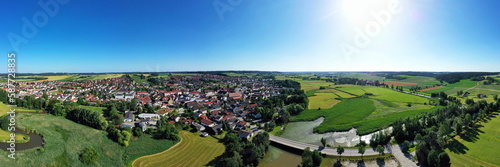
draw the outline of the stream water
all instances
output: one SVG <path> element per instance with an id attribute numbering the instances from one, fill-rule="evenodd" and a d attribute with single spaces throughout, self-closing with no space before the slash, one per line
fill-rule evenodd
<path id="1" fill-rule="evenodd" d="M 16 143 L 15 146 L 16 151 L 18 151 L 30 149 L 38 147 L 42 147 L 44 142 L 41 136 L 37 134 L 33 133 L 29 133 L 17 130 L 15 131 L 13 131 L 17 134 L 21 134 L 26 135 L 30 137 L 30 140 L 26 143 Z M 5 150 L 3 151 L 8 151 L 7 148 L 10 148 L 10 143 L 0 143 L 0 149 Z"/>
<path id="2" fill-rule="evenodd" d="M 289 123 L 283 133 L 280 137 L 281 137 L 301 142 L 319 145 L 321 145 L 320 138 L 325 138 L 327 143 L 333 146 L 351 147 L 357 144 L 362 140 L 368 143 L 372 136 L 377 132 L 362 136 L 356 135 L 356 129 L 352 129 L 346 132 L 333 132 L 321 134 L 315 133 L 314 134 L 313 129 L 321 124 L 324 120 L 324 118 L 320 118 L 314 121 L 302 122 L 297 122 Z M 300 152 L 295 151 L 285 148 L 277 146 L 270 146 L 269 151 L 264 159 L 258 167 L 290 166 L 297 166 L 301 161 L 301 157 Z M 387 128 L 388 132 L 392 131 L 392 128 Z"/>

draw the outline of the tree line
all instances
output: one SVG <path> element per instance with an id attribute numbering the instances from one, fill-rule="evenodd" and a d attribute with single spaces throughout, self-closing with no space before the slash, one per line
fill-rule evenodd
<path id="1" fill-rule="evenodd" d="M 210 162 L 209 165 L 224 167 L 247 167 L 258 166 L 259 162 L 264 158 L 265 154 L 268 150 L 270 143 L 269 138 L 269 134 L 265 133 L 260 133 L 255 136 L 252 140 L 248 140 L 245 138 L 241 138 L 235 133 L 228 133 L 223 140 L 224 144 L 226 148 L 224 153 Z"/>

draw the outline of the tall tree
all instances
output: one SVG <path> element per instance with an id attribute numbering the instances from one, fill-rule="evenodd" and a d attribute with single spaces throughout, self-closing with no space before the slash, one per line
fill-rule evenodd
<path id="1" fill-rule="evenodd" d="M 339 145 L 337 148 L 337 153 L 341 156 L 344 152 L 345 151 L 343 147 Z"/>

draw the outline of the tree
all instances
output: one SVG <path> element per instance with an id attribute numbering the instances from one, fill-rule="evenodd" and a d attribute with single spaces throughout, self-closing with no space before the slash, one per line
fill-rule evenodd
<path id="1" fill-rule="evenodd" d="M 138 127 L 135 127 L 133 130 L 133 135 L 139 137 L 141 137 L 143 133 L 142 128 Z"/>
<path id="2" fill-rule="evenodd" d="M 365 146 L 359 146 L 358 149 L 358 153 L 363 155 L 364 154 L 366 150 Z"/>
<path id="3" fill-rule="evenodd" d="M 67 118 L 77 123 L 92 127 L 96 129 L 104 129 L 107 127 L 107 123 L 103 117 L 102 117 L 101 113 L 96 111 L 80 108 L 79 108 L 68 113 Z"/>
<path id="4" fill-rule="evenodd" d="M 411 145 L 410 146 L 410 142 L 405 140 L 402 144 L 402 148 L 403 146 L 402 151 L 404 153 L 408 153 L 409 149 Z"/>
<path id="5" fill-rule="evenodd" d="M 91 147 L 87 147 L 80 152 L 79 156 L 79 160 L 83 163 L 89 165 L 96 163 L 100 156 L 96 150 Z"/>
<path id="6" fill-rule="evenodd" d="M 439 166 L 442 167 L 449 167 L 451 165 L 450 162 L 450 158 L 448 154 L 446 152 L 442 151 L 441 152 L 438 156 L 439 162 Z"/>
<path id="7" fill-rule="evenodd" d="M 313 165 L 316 166 L 320 166 L 322 161 L 322 157 L 321 153 L 317 150 L 314 150 L 312 154 Z"/>
<path id="8" fill-rule="evenodd" d="M 428 155 L 427 157 L 427 161 L 430 166 L 438 166 L 439 164 L 439 159 L 438 155 L 439 155 L 437 151 L 435 150 L 431 150 Z"/>
<path id="9" fill-rule="evenodd" d="M 326 139 L 325 138 L 321 138 L 321 142 L 324 148 L 325 146 L 326 148 Z"/>
<path id="10" fill-rule="evenodd" d="M 383 146 L 379 145 L 376 147 L 376 151 L 379 152 L 380 155 L 383 155 L 384 153 L 385 148 Z"/>
<path id="11" fill-rule="evenodd" d="M 313 165 L 312 155 L 313 153 L 311 152 L 309 147 L 307 147 L 302 154 L 302 167 L 313 167 L 314 163 Z"/>
<path id="12" fill-rule="evenodd" d="M 337 153 L 341 156 L 344 152 L 345 151 L 343 147 L 339 145 L 337 148 Z"/>

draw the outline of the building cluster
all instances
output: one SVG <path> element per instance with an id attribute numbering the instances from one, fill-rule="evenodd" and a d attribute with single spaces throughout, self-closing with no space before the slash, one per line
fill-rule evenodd
<path id="1" fill-rule="evenodd" d="M 74 101 L 82 100 L 90 103 L 106 103 L 110 101 L 135 101 L 139 107 L 148 105 L 156 109 L 156 113 L 137 113 L 137 111 L 124 111 L 124 122 L 121 126 L 140 127 L 145 131 L 149 128 L 155 128 L 158 120 L 162 117 L 167 117 L 171 124 L 179 123 L 190 125 L 205 135 L 212 134 L 218 134 L 225 128 L 236 130 L 241 137 L 248 138 L 259 132 L 261 127 L 267 122 L 260 121 L 260 114 L 256 112 L 256 107 L 260 106 L 259 100 L 279 95 L 280 88 L 271 84 L 270 80 L 246 77 L 231 77 L 206 74 L 204 75 L 170 75 L 168 79 L 161 79 L 161 85 L 153 85 L 147 82 L 139 83 L 125 77 L 97 80 L 75 81 L 61 81 L 23 82 L 16 83 L 15 96 L 21 98 L 29 95 L 39 98 L 45 94 L 50 99 L 56 99 L 62 101 Z M 6 89 L 7 85 L 1 83 L 0 88 Z"/>

